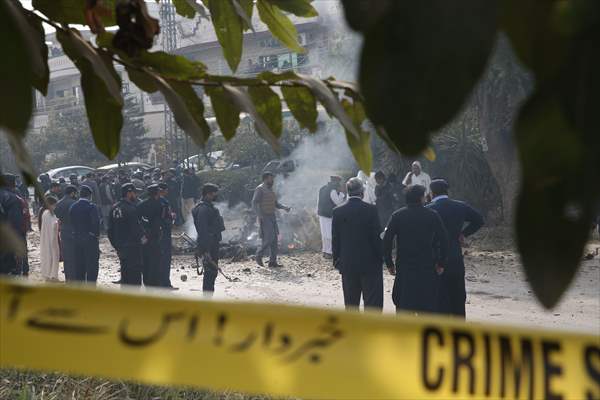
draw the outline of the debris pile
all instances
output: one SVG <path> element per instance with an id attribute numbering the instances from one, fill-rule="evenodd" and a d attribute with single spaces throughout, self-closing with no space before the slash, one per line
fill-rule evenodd
<path id="1" fill-rule="evenodd" d="M 280 233 L 279 242 L 280 254 L 289 254 L 294 252 L 307 250 L 314 251 L 319 251 L 321 242 L 318 219 L 314 212 L 306 209 L 300 209 L 281 214 L 278 219 Z M 260 244 L 260 238 L 256 215 L 249 209 L 242 212 L 241 220 L 236 223 L 226 224 L 226 226 L 239 226 L 233 229 L 233 234 L 227 235 L 228 239 L 223 241 L 220 248 L 220 258 L 229 262 L 240 262 L 256 254 Z M 194 254 L 196 246 L 196 240 L 184 232 L 179 235 L 173 235 L 173 254 Z"/>

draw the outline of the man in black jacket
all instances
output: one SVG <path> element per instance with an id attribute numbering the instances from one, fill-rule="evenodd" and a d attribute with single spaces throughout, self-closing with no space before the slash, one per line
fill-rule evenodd
<path id="1" fill-rule="evenodd" d="M 119 257 L 121 268 L 121 284 L 135 285 L 140 286 L 142 281 L 142 245 L 146 243 L 147 239 L 144 235 L 141 225 L 139 214 L 137 208 L 137 195 L 135 190 L 135 186 L 131 183 L 126 183 L 121 188 L 121 193 L 122 197 L 113 207 L 111 211 L 108 235 L 110 242 L 117 252 Z"/>
<path id="2" fill-rule="evenodd" d="M 440 216 L 448 234 L 448 256 L 444 271 L 439 280 L 438 305 L 437 313 L 448 314 L 465 318 L 465 303 L 466 299 L 465 278 L 465 269 L 461 243 L 463 239 L 475 233 L 483 226 L 484 222 L 482 215 L 466 203 L 450 199 L 448 195 L 448 183 L 442 179 L 434 179 L 430 185 L 433 200 L 427 207 L 436 211 Z"/>
<path id="3" fill-rule="evenodd" d="M 345 194 L 341 187 L 341 182 L 342 178 L 338 176 L 331 176 L 330 180 L 327 184 L 320 188 L 318 196 L 317 212 L 319 219 L 321 235 L 323 256 L 328 259 L 332 259 L 332 219 L 333 209 L 337 206 L 342 204 L 345 200 Z"/>
<path id="4" fill-rule="evenodd" d="M 376 187 L 375 186 L 376 205 L 381 225 L 384 229 L 395 209 L 394 188 L 392 186 L 387 180 L 385 175 L 382 171 L 378 171 L 375 175 Z"/>
<path id="5" fill-rule="evenodd" d="M 437 298 L 437 279 L 439 274 L 443 273 L 443 268 L 446 263 L 448 247 L 447 234 L 440 216 L 434 211 L 425 207 L 425 188 L 419 185 L 415 185 L 408 188 L 406 192 L 407 207 L 402 208 L 393 214 L 386 229 L 383 240 L 383 249 L 385 261 L 388 269 L 391 273 L 396 273 L 392 297 L 397 310 L 408 310 L 418 312 L 436 312 L 438 303 Z M 392 257 L 392 250 L 395 239 L 397 252 L 395 264 Z"/>
<path id="6" fill-rule="evenodd" d="M 196 175 L 193 167 L 184 169 L 183 174 L 182 192 L 183 208 L 182 212 L 184 221 L 187 221 L 191 216 L 191 212 L 195 205 L 196 199 L 198 198 L 199 186 L 200 186 L 199 179 Z"/>
<path id="7" fill-rule="evenodd" d="M 76 280 L 75 259 L 75 249 L 73 228 L 70 217 L 69 212 L 70 207 L 77 201 L 78 189 L 72 185 L 66 185 L 64 192 L 64 196 L 60 199 L 56 205 L 54 212 L 56 216 L 60 221 L 59 228 L 61 250 L 65 279 L 67 282 Z"/>
<path id="8" fill-rule="evenodd" d="M 197 233 L 197 251 L 196 256 L 203 258 L 204 275 L 203 280 L 203 291 L 211 295 L 214 290 L 214 284 L 218 273 L 219 249 L 219 245 L 222 238 L 222 233 L 225 229 L 223 220 L 218 209 L 212 203 L 217 199 L 219 187 L 209 183 L 203 186 L 202 191 L 202 201 L 196 205 L 192 212 L 194 223 Z"/>
<path id="9" fill-rule="evenodd" d="M 6 223 L 13 232 L 16 237 L 21 237 L 20 233 L 24 222 L 22 204 L 18 197 L 11 189 L 9 183 L 15 177 L 10 174 L 6 174 L 2 177 L 4 182 L 0 187 L 0 223 Z M 0 254 L 0 275 L 5 274 L 18 274 L 19 259 L 16 253 L 12 251 L 2 251 Z"/>
<path id="10" fill-rule="evenodd" d="M 93 191 L 89 186 L 82 184 L 79 190 L 80 198 L 69 209 L 69 218 L 73 229 L 74 245 L 74 259 L 76 280 L 78 281 L 96 284 L 99 268 L 99 240 L 101 220 L 101 212 L 97 205 L 91 201 L 93 195 Z"/>
<path id="11" fill-rule="evenodd" d="M 160 200 L 158 184 L 153 184 L 147 187 L 148 198 L 144 200 L 137 205 L 139 215 L 141 219 L 144 235 L 147 239 L 146 243 L 142 245 L 143 279 L 144 286 L 161 286 L 161 276 L 160 272 L 161 252 L 160 241 L 162 237 L 162 205 Z"/>
<path id="12" fill-rule="evenodd" d="M 364 190 L 362 182 L 356 178 L 352 178 L 347 183 L 348 201 L 344 204 L 335 208 L 333 212 L 332 224 L 333 258 L 334 267 L 341 273 L 344 298 L 344 303 L 347 309 L 359 307 L 362 294 L 365 309 L 366 307 L 383 310 L 383 295 L 382 252 L 380 235 L 381 229 L 376 207 L 362 201 Z"/>

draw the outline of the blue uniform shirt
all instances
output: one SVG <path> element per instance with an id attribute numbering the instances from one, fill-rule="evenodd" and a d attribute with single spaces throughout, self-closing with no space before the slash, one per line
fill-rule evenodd
<path id="1" fill-rule="evenodd" d="M 87 199 L 81 198 L 72 205 L 69 210 L 69 214 L 74 233 L 76 238 L 81 235 L 88 236 L 99 237 L 100 229 L 100 213 L 98 207 Z"/>

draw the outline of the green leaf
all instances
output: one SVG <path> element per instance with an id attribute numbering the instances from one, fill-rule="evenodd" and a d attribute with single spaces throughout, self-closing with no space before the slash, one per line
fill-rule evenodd
<path id="1" fill-rule="evenodd" d="M 53 21 L 65 24 L 77 24 L 86 25 L 86 20 L 84 15 L 85 9 L 85 1 L 81 0 L 32 0 L 33 9 L 40 11 Z M 102 23 L 106 26 L 111 26 L 116 25 L 115 11 L 116 0 L 98 0 L 98 8 L 102 10 L 100 17 Z"/>
<path id="2" fill-rule="evenodd" d="M 250 86 L 248 89 L 248 93 L 254 104 L 258 113 L 262 118 L 270 129 L 273 134 L 278 138 L 281 136 L 283 120 L 282 115 L 282 109 L 280 97 L 268 86 Z"/>
<path id="3" fill-rule="evenodd" d="M 157 74 L 149 70 L 146 70 L 147 78 L 154 79 L 154 86 L 158 87 L 173 114 L 175 120 L 178 126 L 196 142 L 200 145 L 204 144 L 210 133 L 210 131 L 205 123 L 203 116 L 203 106 L 195 94 L 190 93 L 190 89 L 193 92 L 190 85 L 184 83 L 168 82 Z"/>
<path id="4" fill-rule="evenodd" d="M 282 10 L 293 14 L 300 17 L 314 17 L 318 16 L 317 10 L 310 4 L 312 0 L 268 0 L 268 1 Z"/>
<path id="5" fill-rule="evenodd" d="M 360 86 L 369 117 L 375 125 L 382 126 L 403 154 L 418 155 L 426 148 L 431 133 L 440 129 L 460 111 L 483 72 L 496 39 L 498 1 L 463 0 L 459 2 L 443 0 L 431 0 L 426 2 L 394 2 L 393 6 L 365 35 L 360 67 Z"/>
<path id="6" fill-rule="evenodd" d="M 280 153 L 280 145 L 277 138 L 256 108 L 247 92 L 242 89 L 234 87 L 230 85 L 224 84 L 223 87 L 231 102 L 232 102 L 236 105 L 238 109 L 249 114 L 253 118 L 257 132 L 264 139 L 268 142 L 276 153 Z"/>
<path id="7" fill-rule="evenodd" d="M 29 24 L 31 30 L 30 34 L 32 38 L 35 38 L 35 50 L 38 56 L 38 61 L 33 64 L 33 86 L 45 96 L 47 95 L 47 91 L 49 80 L 49 76 L 50 74 L 48 64 L 48 49 L 45 40 L 46 40 L 44 28 L 40 20 L 27 13 L 26 18 Z"/>
<path id="8" fill-rule="evenodd" d="M 292 70 L 288 70 L 280 73 L 275 73 L 270 71 L 266 71 L 261 73 L 257 75 L 257 78 L 270 84 L 277 83 L 282 81 L 295 80 L 300 80 L 299 76 Z"/>
<path id="9" fill-rule="evenodd" d="M 256 2 L 260 18 L 267 26 L 273 35 L 274 36 L 290 49 L 300 53 L 305 52 L 298 42 L 298 36 L 296 28 L 287 16 L 283 14 L 279 8 L 266 0 L 259 0 Z"/>
<path id="10" fill-rule="evenodd" d="M 347 113 L 352 119 L 360 134 L 360 138 L 357 138 L 347 130 L 345 130 L 348 144 L 357 163 L 361 170 L 368 174 L 370 174 L 372 166 L 372 152 L 370 144 L 370 133 L 362 129 L 362 124 L 365 120 L 366 116 L 364 108 L 361 103 L 356 101 L 353 103 L 344 98 L 341 103 Z"/>
<path id="11" fill-rule="evenodd" d="M 389 10 L 393 0 L 379 0 L 375 1 L 371 0 L 342 0 L 343 3 L 346 20 L 351 28 L 358 31 L 366 32 L 380 20 Z"/>
<path id="12" fill-rule="evenodd" d="M 198 130 L 190 130 L 190 136 L 192 139 L 198 146 L 203 147 L 210 136 L 210 128 L 204 116 L 204 105 L 202 101 L 198 96 L 190 84 L 181 82 L 172 81 L 168 83 L 183 100 L 188 110 L 198 126 L 200 127 L 201 135 L 197 135 Z"/>
<path id="13" fill-rule="evenodd" d="M 186 0 L 189 5 L 199 14 L 200 18 L 203 18 L 210 21 L 210 17 L 205 7 L 197 2 L 196 0 Z"/>
<path id="14" fill-rule="evenodd" d="M 149 93 L 153 93 L 159 90 L 155 80 L 147 72 L 143 71 L 127 66 L 126 69 L 128 75 L 131 81 L 139 88 L 145 92 Z"/>
<path id="15" fill-rule="evenodd" d="M 196 61 L 192 61 L 183 56 L 170 54 L 163 51 L 149 52 L 145 51 L 141 51 L 138 57 L 131 60 L 136 64 L 143 67 L 149 67 L 165 78 L 169 78 L 181 80 L 187 80 L 202 79 L 206 74 L 206 66 L 200 62 Z"/>
<path id="16" fill-rule="evenodd" d="M 283 86 L 281 90 L 288 107 L 295 119 L 299 122 L 300 126 L 305 128 L 314 133 L 317 131 L 317 121 L 318 115 L 316 99 L 308 88 L 304 87 L 297 87 Z"/>
<path id="17" fill-rule="evenodd" d="M 598 152 L 600 140 L 597 135 L 594 142 L 571 124 L 561 105 L 561 101 L 554 92 L 542 89 L 538 91 L 521 110 L 516 129 L 517 140 L 522 168 L 523 178 L 517 206 L 517 244 L 528 280 L 535 294 L 545 307 L 550 308 L 556 305 L 574 277 L 581 260 L 590 230 L 590 222 L 595 214 L 600 195 L 599 185 L 600 179 L 600 156 Z"/>
<path id="18" fill-rule="evenodd" d="M 184 17 L 191 19 L 195 17 L 196 12 L 195 8 L 191 6 L 187 0 L 173 0 L 173 4 L 175 8 L 176 13 Z M 190 0 L 193 1 L 195 0 Z"/>
<path id="19" fill-rule="evenodd" d="M 0 97 L 0 128 L 6 128 L 10 134 L 24 136 L 31 116 L 33 103 L 31 84 L 33 69 L 32 63 L 36 56 L 33 51 L 35 43 L 30 35 L 31 30 L 18 5 L 11 1 L 0 1 L 0 26 L 2 30 L 0 34 L 0 50 L 6 57 L 11 57 L 0 62 L 0 76 L 2 76 L 2 85 Z"/>
<path id="20" fill-rule="evenodd" d="M 239 125 L 240 121 L 239 115 L 241 110 L 234 105 L 232 105 L 228 96 L 222 86 L 216 87 L 206 87 L 205 89 L 208 96 L 210 97 L 212 106 L 217 122 L 222 133 L 226 140 L 231 140 L 235 135 L 236 130 Z"/>
<path id="21" fill-rule="evenodd" d="M 243 23 L 243 30 L 250 30 L 255 31 L 252 24 L 253 4 L 253 0 L 232 0 L 232 3 L 236 12 L 241 19 Z"/>
<path id="22" fill-rule="evenodd" d="M 123 99 L 120 92 L 121 82 L 119 77 L 115 70 L 109 54 L 101 50 L 97 51 L 87 42 L 82 39 L 76 30 L 72 29 L 66 31 L 58 30 L 56 34 L 58 39 L 61 44 L 66 55 L 74 62 L 81 74 L 81 84 L 90 128 L 97 148 L 109 159 L 114 159 L 118 153 L 120 145 L 120 133 L 123 123 L 122 111 L 123 105 Z"/>
<path id="23" fill-rule="evenodd" d="M 338 99 L 327 85 L 323 81 L 306 75 L 302 75 L 298 74 L 298 77 L 302 80 L 300 82 L 310 89 L 313 94 L 321 103 L 324 106 L 328 113 L 338 119 L 344 128 L 357 139 L 359 139 L 360 135 L 359 131 L 340 103 Z"/>
<path id="24" fill-rule="evenodd" d="M 236 12 L 235 8 L 230 0 L 209 1 L 209 9 L 217 38 L 222 47 L 224 55 L 231 70 L 235 72 L 241 60 L 243 39 L 242 21 Z"/>

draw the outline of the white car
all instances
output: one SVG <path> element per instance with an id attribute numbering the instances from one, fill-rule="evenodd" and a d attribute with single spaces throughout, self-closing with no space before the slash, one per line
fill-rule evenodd
<path id="1" fill-rule="evenodd" d="M 152 166 L 146 163 L 140 162 L 124 162 L 126 163 L 115 164 L 111 164 L 107 165 L 97 168 L 97 171 L 105 173 L 113 170 L 120 169 L 126 169 L 134 171 L 139 170 L 137 169 L 144 171 L 153 168 Z"/>
<path id="2" fill-rule="evenodd" d="M 64 167 L 53 169 L 46 172 L 51 180 L 57 180 L 60 178 L 65 178 L 68 182 L 69 175 L 75 174 L 79 177 L 84 176 L 91 172 L 95 172 L 95 169 L 90 167 L 84 166 L 67 166 Z"/>

